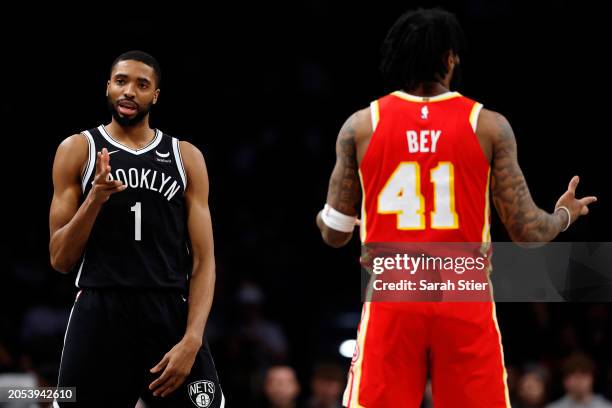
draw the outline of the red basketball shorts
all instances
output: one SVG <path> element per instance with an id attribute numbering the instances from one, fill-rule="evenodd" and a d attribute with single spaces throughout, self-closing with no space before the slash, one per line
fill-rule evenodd
<path id="1" fill-rule="evenodd" d="M 503 353 L 500 334 L 495 314 L 495 304 L 490 302 L 433 303 L 365 302 L 363 308 L 356 347 L 343 400 L 344 406 L 351 408 L 416 408 L 420 407 L 429 371 L 431 377 L 434 406 L 438 408 L 506 408 L 510 406 L 506 383 L 506 374 L 503 362 Z"/>

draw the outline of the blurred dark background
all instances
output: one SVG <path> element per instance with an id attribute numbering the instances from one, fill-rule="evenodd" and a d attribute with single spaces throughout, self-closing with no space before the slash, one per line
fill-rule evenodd
<path id="1" fill-rule="evenodd" d="M 578 195 L 595 194 L 600 198 L 590 214 L 559 237 L 565 241 L 610 241 L 610 199 L 606 118 L 608 107 L 603 44 L 610 38 L 602 11 L 574 2 L 543 2 L 487 1 L 345 4 L 320 0 L 280 5 L 230 3 L 190 8 L 121 3 L 85 10 L 50 8 L 5 10 L 2 17 L 2 96 L 0 104 L 4 137 L 5 179 L 3 191 L 5 265 L 0 286 L 0 373 L 34 371 L 50 385 L 55 382 L 66 322 L 75 295 L 74 274 L 65 276 L 51 270 L 48 258 L 48 211 L 52 193 L 51 168 L 56 147 L 65 137 L 109 121 L 104 94 L 111 62 L 118 54 L 131 49 L 145 50 L 158 58 L 164 72 L 160 102 L 152 112 L 152 125 L 198 146 L 205 154 L 211 183 L 210 201 L 216 245 L 217 290 L 207 333 L 230 407 L 260 398 L 264 371 L 272 364 L 287 364 L 296 370 L 304 401 L 310 397 L 310 379 L 321 363 L 331 363 L 346 370 L 350 361 L 337 351 L 343 340 L 354 338 L 361 308 L 357 237 L 345 248 L 336 251 L 323 245 L 313 219 L 325 200 L 328 178 L 334 163 L 334 142 L 340 127 L 348 115 L 386 93 L 378 71 L 379 47 L 389 27 L 406 8 L 441 5 L 457 14 L 468 38 L 469 50 L 463 58 L 463 85 L 458 91 L 505 115 L 514 127 L 519 147 L 519 159 L 537 204 L 550 211 L 574 174 L 582 176 Z M 583 350 L 597 363 L 596 389 L 612 398 L 611 313 L 610 304 L 498 304 L 497 309 L 512 382 L 536 366 L 548 372 L 547 399 L 563 394 L 559 365 L 572 351 Z M 494 217 L 493 240 L 508 240 L 498 219 Z"/>

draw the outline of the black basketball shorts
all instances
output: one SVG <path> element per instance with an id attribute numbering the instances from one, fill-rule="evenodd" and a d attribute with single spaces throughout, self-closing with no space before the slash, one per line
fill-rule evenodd
<path id="1" fill-rule="evenodd" d="M 188 308 L 187 303 L 180 293 L 168 291 L 100 289 L 83 289 L 77 296 L 70 317 L 64 341 L 58 383 L 59 387 L 75 387 L 76 402 L 54 402 L 54 407 L 87 408 L 105 407 L 122 408 L 134 408 L 139 397 L 143 399 L 149 408 L 166 407 L 224 408 L 225 402 L 211 354 L 206 341 L 198 352 L 192 370 L 182 385 L 166 397 L 154 397 L 148 387 L 161 373 L 151 374 L 149 370 L 156 365 L 171 348 L 180 341 L 185 332 Z"/>

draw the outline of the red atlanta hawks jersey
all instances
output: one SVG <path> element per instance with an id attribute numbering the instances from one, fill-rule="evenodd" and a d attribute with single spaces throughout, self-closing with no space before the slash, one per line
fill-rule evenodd
<path id="1" fill-rule="evenodd" d="M 433 97 L 417 97 L 398 90 L 371 103 L 373 134 L 360 166 L 360 177 L 363 190 L 361 236 L 362 242 L 490 242 L 489 182 L 490 166 L 482 151 L 475 133 L 478 116 L 482 105 L 455 92 L 449 92 Z"/>

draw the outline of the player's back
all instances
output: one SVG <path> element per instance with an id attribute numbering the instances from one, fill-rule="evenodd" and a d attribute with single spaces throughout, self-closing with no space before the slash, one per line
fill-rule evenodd
<path id="1" fill-rule="evenodd" d="M 482 105 L 455 92 L 449 92 L 433 97 L 418 97 L 399 91 L 371 103 L 373 133 L 366 152 L 360 164 L 360 174 L 363 190 L 361 237 L 363 243 L 381 242 L 490 242 L 489 226 L 490 220 L 488 198 L 490 167 L 482 151 L 475 133 L 477 120 Z"/>

